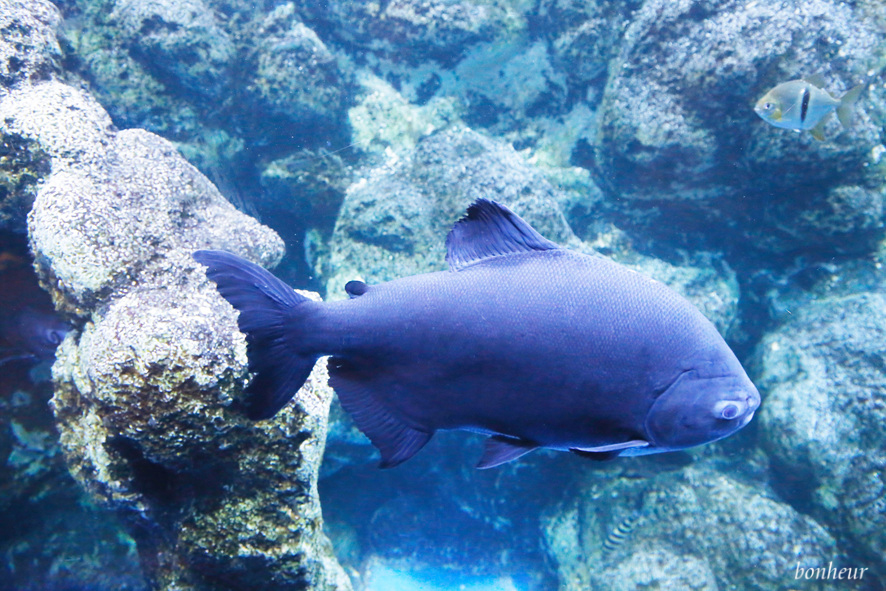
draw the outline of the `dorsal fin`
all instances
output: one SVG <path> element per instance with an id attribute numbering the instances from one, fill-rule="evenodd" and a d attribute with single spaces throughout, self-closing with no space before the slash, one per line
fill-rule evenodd
<path id="1" fill-rule="evenodd" d="M 824 75 L 821 73 L 816 73 L 805 77 L 804 76 L 803 80 L 820 89 L 824 89 L 826 85 L 826 81 Z"/>
<path id="2" fill-rule="evenodd" d="M 452 270 L 458 270 L 473 263 L 492 257 L 510 254 L 557 249 L 558 245 L 542 236 L 521 218 L 506 207 L 494 201 L 481 198 L 474 202 L 468 209 L 465 216 L 454 225 L 446 240 L 447 253 L 446 260 Z"/>

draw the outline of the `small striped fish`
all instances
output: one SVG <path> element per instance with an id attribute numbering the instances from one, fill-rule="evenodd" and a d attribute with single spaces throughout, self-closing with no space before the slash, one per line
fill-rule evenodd
<path id="1" fill-rule="evenodd" d="M 643 515 L 641 511 L 643 504 L 617 524 L 604 541 L 602 546 L 604 554 L 610 554 L 624 544 L 642 519 Z"/>
<path id="2" fill-rule="evenodd" d="M 829 114 L 835 111 L 844 128 L 850 125 L 851 109 L 864 89 L 864 85 L 856 86 L 840 98 L 835 98 L 823 88 L 824 82 L 820 76 L 813 76 L 806 79 L 794 80 L 777 85 L 763 96 L 756 104 L 755 111 L 761 118 L 774 126 L 798 131 L 807 130 L 818 140 L 824 140 L 823 128 Z"/>

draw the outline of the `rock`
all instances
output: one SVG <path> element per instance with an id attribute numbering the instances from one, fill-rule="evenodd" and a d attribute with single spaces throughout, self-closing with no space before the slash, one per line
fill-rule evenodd
<path id="1" fill-rule="evenodd" d="M 316 480 L 325 440 L 326 418 L 332 394 L 321 366 L 291 406 L 274 421 L 254 426 L 237 412 L 236 403 L 248 378 L 245 339 L 236 327 L 236 315 L 189 255 L 195 248 L 223 248 L 270 266 L 282 256 L 282 240 L 273 232 L 237 210 L 165 140 L 142 130 L 115 131 L 103 109 L 83 92 L 54 81 L 13 89 L 0 105 L 0 132 L 31 143 L 51 159 L 51 174 L 40 184 L 28 222 L 30 244 L 43 285 L 49 290 L 57 307 L 78 320 L 78 330 L 72 331 L 59 348 L 53 371 L 55 390 L 52 403 L 64 456 L 75 479 L 99 500 L 119 513 L 137 542 L 145 574 L 154 589 L 195 589 L 253 587 L 343 589 L 351 587 L 323 534 Z"/>
<path id="2" fill-rule="evenodd" d="M 117 25 L 121 37 L 117 44 L 130 48 L 133 57 L 158 77 L 160 82 L 182 92 L 192 93 L 204 99 L 218 99 L 227 85 L 228 71 L 235 53 L 233 41 L 216 16 L 215 11 L 202 0 L 114 0 L 113 9 L 107 17 L 111 25 Z"/>
<path id="3" fill-rule="evenodd" d="M 53 394 L 51 371 L 54 350 L 48 350 L 49 341 L 27 351 L 40 359 L 14 358 L 23 342 L 14 340 L 31 331 L 34 336 L 45 337 L 44 330 L 66 330 L 64 323 L 48 314 L 52 311 L 50 296 L 40 289 L 28 251 L 26 234 L 0 233 L 0 393 L 0 552 L 5 557 L 0 563 L 0 590 L 97 588 L 139 591 L 146 589 L 133 539 L 122 530 L 113 513 L 98 508 L 70 475 L 60 446 L 58 433 L 48 403 Z M 19 320 L 10 327 L 10 318 Z"/>
<path id="4" fill-rule="evenodd" d="M 160 49 L 140 46 L 138 7 L 133 3 L 125 4 L 123 13 L 110 11 L 108 2 L 86 0 L 67 4 L 68 15 L 61 35 L 69 58 L 68 65 L 76 74 L 89 81 L 90 92 L 108 112 L 120 128 L 144 128 L 168 137 L 175 137 L 181 141 L 198 133 L 200 107 L 207 103 L 193 100 L 206 95 L 187 92 L 181 83 L 169 82 L 178 70 L 187 71 L 186 64 L 153 63 L 147 55 Z M 121 21 L 125 16 L 134 19 L 128 25 Z M 157 3 L 153 9 L 163 13 L 164 7 Z M 163 33 L 161 25 L 153 34 L 159 37 Z M 181 44 L 186 44 L 188 40 L 180 39 Z M 145 6 L 146 13 L 152 9 Z M 207 20 L 213 21 L 210 13 Z M 158 15 L 157 24 L 162 23 Z M 109 19 L 109 12 L 115 15 Z"/>
<path id="5" fill-rule="evenodd" d="M 786 321 L 763 338 L 757 349 L 755 367 L 764 401 L 759 418 L 763 444 L 776 466 L 773 477 L 786 497 L 824 523 L 865 561 L 861 566 L 868 566 L 883 576 L 886 571 L 886 511 L 883 504 L 886 497 L 886 483 L 883 476 L 886 465 L 886 404 L 879 394 L 886 386 L 882 343 L 886 335 L 886 299 L 879 290 L 847 292 L 838 286 L 835 292 L 820 298 L 807 296 L 787 308 Z M 832 276 L 839 285 L 842 273 L 836 272 Z M 830 277 L 818 283 L 830 284 Z"/>
<path id="6" fill-rule="evenodd" d="M 708 460 L 674 471 L 664 471 L 652 464 L 627 464 L 600 472 L 588 472 L 581 493 L 565 501 L 558 509 L 549 513 L 544 531 L 545 544 L 560 573 L 560 589 L 611 588 L 615 589 L 670 588 L 715 590 L 734 587 L 737 581 L 748 588 L 788 589 L 823 589 L 827 583 L 794 579 L 796 567 L 847 565 L 831 535 L 815 521 L 783 503 L 758 482 L 724 474 Z M 857 582 L 845 582 L 850 588 L 863 589 Z"/>
<path id="7" fill-rule="evenodd" d="M 825 143 L 773 127 L 758 119 L 750 108 L 756 99 L 777 83 L 818 72 L 825 75 L 828 90 L 838 96 L 861 81 L 882 48 L 882 35 L 864 11 L 830 1 L 761 3 L 653 0 L 635 12 L 612 66 L 600 110 L 594 158 L 585 164 L 598 170 L 610 193 L 624 200 L 623 209 L 655 212 L 640 224 L 644 230 L 671 241 L 687 232 L 733 248 L 788 253 L 803 249 L 828 252 L 862 252 L 873 247 L 883 230 L 880 218 L 886 188 L 877 167 L 871 167 L 871 148 L 879 143 L 877 104 L 861 99 L 852 128 L 842 131 L 835 118 L 828 124 Z M 717 234 L 725 224 L 737 226 L 727 241 Z M 798 220 L 800 224 L 784 224 L 785 219 Z"/>
<path id="8" fill-rule="evenodd" d="M 88 325 L 77 344 L 72 338 L 63 344 L 53 373 L 57 385 L 53 405 L 71 472 L 94 495 L 126 515 L 146 563 L 146 573 L 155 588 L 256 588 L 271 580 L 280 588 L 345 589 L 350 587 L 324 535 L 315 482 L 325 440 L 325 416 L 332 394 L 326 383 L 325 369 L 320 366 L 292 404 L 272 423 L 253 426 L 231 408 L 232 399 L 242 387 L 245 364 L 245 344 L 237 330 L 233 312 L 217 299 L 211 284 L 205 283 L 178 292 L 188 296 L 188 302 L 169 301 L 169 291 L 141 290 L 119 299 L 97 323 Z M 123 352 L 108 344 L 122 341 L 131 343 Z M 166 538 L 178 540 L 172 548 Z"/>
<path id="9" fill-rule="evenodd" d="M 262 211 L 272 212 L 275 219 L 287 219 L 289 228 L 319 228 L 329 233 L 333 226 L 353 172 L 337 154 L 324 150 L 313 152 L 305 150 L 268 163 L 262 170 L 259 181 L 265 193 L 262 200 Z"/>
<path id="10" fill-rule="evenodd" d="M 483 41 L 488 41 L 526 26 L 524 13 L 531 6 L 526 2 L 515 3 L 498 0 L 478 2 L 435 0 L 397 0 L 381 3 L 358 3 L 336 0 L 322 5 L 310 2 L 299 2 L 300 10 L 311 19 L 326 22 L 342 42 L 353 44 L 357 50 L 367 50 L 379 57 L 414 64 L 430 60 L 449 65 L 456 63 L 467 47 Z"/>
<path id="11" fill-rule="evenodd" d="M 346 75 L 339 67 L 338 61 L 313 30 L 297 19 L 294 5 L 290 3 L 278 7 L 268 15 L 255 33 L 255 39 L 261 39 L 254 46 L 256 70 L 249 88 L 260 111 L 275 117 L 307 127 L 321 122 L 326 127 L 335 127 L 334 119 L 343 112 L 350 82 Z"/>
<path id="12" fill-rule="evenodd" d="M 120 127 L 141 127 L 175 140 L 195 165 L 212 178 L 239 190 L 245 182 L 256 183 L 261 165 L 302 148 L 313 149 L 346 143 L 345 112 L 353 90 L 350 70 L 313 30 L 298 18 L 291 3 L 284 3 L 270 11 L 256 10 L 254 3 L 233 1 L 221 4 L 194 0 L 184 2 L 141 0 L 115 0 L 111 11 L 103 0 L 79 0 L 68 7 L 73 16 L 65 25 L 65 46 L 71 53 L 69 62 L 92 89 Z"/>
<path id="13" fill-rule="evenodd" d="M 35 142 L 13 133 L 0 132 L 0 196 L 0 228 L 22 234 L 26 233 L 26 217 L 32 206 L 41 180 L 49 176 L 50 170 L 50 157 L 39 148 Z"/>
<path id="14" fill-rule="evenodd" d="M 4 535 L 0 547 L 5 559 L 0 566 L 4 590 L 31 589 L 51 590 L 72 589 L 118 589 L 122 591 L 149 591 L 148 587 L 142 575 L 135 543 L 122 529 L 113 515 L 91 503 L 61 466 L 62 472 L 52 474 L 52 488 L 46 496 L 34 495 L 31 500 L 24 500 L 3 511 L 0 520 Z"/>
<path id="15" fill-rule="evenodd" d="M 636 0 L 615 4 L 600 2 L 577 3 L 570 0 L 544 0 L 539 3 L 538 13 L 544 25 L 540 30 L 551 41 L 557 69 L 564 73 L 572 96 L 581 97 L 595 106 L 599 101 L 609 73 L 609 62 L 617 55 L 622 37 L 633 13 L 642 3 Z"/>
<path id="16" fill-rule="evenodd" d="M 24 232 L 26 217 L 32 206 L 40 183 L 49 176 L 51 159 L 78 159 L 89 150 L 101 152 L 101 136 L 111 125 L 111 121 L 103 111 L 99 114 L 88 106 L 92 99 L 52 82 L 39 85 L 43 92 L 33 92 L 33 87 L 25 85 L 15 92 L 11 90 L 14 83 L 22 80 L 46 78 L 56 70 L 55 60 L 60 52 L 54 31 L 61 20 L 56 8 L 50 3 L 39 0 L 32 4 L 2 0 L 0 14 L 0 54 L 18 52 L 7 59 L 17 64 L 18 77 L 4 78 L 0 74 L 0 228 Z M 49 89 L 70 95 L 70 110 L 63 112 L 48 98 Z M 87 123 L 82 136 L 74 138 L 62 131 L 67 125 L 77 125 Z M 42 143 L 35 141 L 36 127 L 57 124 L 63 129 L 46 130 Z M 35 117 L 26 121 L 15 118 L 25 111 L 34 111 Z M 99 130 L 99 135 L 90 135 L 89 129 Z M 54 117 L 52 124 L 47 120 Z"/>
<path id="17" fill-rule="evenodd" d="M 132 283 L 138 272 L 160 273 L 169 261 L 156 259 L 160 252 L 184 260 L 187 256 L 174 254 L 177 249 L 197 249 L 217 240 L 219 246 L 235 250 L 268 264 L 275 262 L 282 244 L 278 240 L 234 236 L 229 232 L 236 226 L 255 236 L 263 236 L 259 224 L 236 211 L 200 173 L 181 158 L 170 143 L 144 131 L 132 130 L 114 133 L 107 115 L 89 96 L 55 81 L 14 92 L 0 106 L 0 114 L 4 119 L 1 133 L 34 141 L 53 159 L 53 174 L 43 183 L 30 216 L 31 240 L 37 260 L 58 307 L 70 313 L 88 315 L 103 297 Z M 96 213 L 104 211 L 118 220 L 116 225 Z M 126 210 L 134 212 L 133 219 L 124 224 Z"/>
<path id="18" fill-rule="evenodd" d="M 22 81 L 35 81 L 47 79 L 60 70 L 61 51 L 55 32 L 61 20 L 58 10 L 52 3 L 46 0 L 0 0 L 0 99 L 5 88 L 9 88 Z"/>
<path id="19" fill-rule="evenodd" d="M 344 522 L 356 530 L 348 543 L 362 560 L 355 560 L 365 583 L 372 579 L 370 562 L 376 560 L 394 565 L 403 573 L 423 573 L 425 587 L 438 588 L 444 580 L 479 588 L 511 589 L 488 584 L 482 587 L 478 579 L 515 574 L 522 581 L 515 587 L 523 589 L 554 589 L 539 543 L 539 515 L 542 508 L 559 499 L 582 464 L 580 459 L 568 454 L 539 451 L 494 470 L 480 471 L 473 468 L 482 453 L 482 437 L 468 433 L 440 432 L 421 452 L 397 470 L 379 470 L 374 466 L 355 466 L 353 462 L 320 483 L 325 517 L 334 524 Z M 379 580 L 379 588 L 404 588 L 393 583 L 384 584 Z M 355 498 L 354 490 L 360 490 L 359 498 Z"/>

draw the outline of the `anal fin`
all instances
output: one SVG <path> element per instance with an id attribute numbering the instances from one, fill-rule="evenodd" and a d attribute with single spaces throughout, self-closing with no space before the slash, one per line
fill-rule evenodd
<path id="1" fill-rule="evenodd" d="M 522 439 L 497 435 L 487 438 L 485 444 L 484 453 L 476 467 L 479 469 L 488 469 L 508 462 L 518 458 L 536 449 L 538 445 L 532 442 Z"/>
<path id="2" fill-rule="evenodd" d="M 824 130 L 828 118 L 826 115 L 822 120 L 811 129 L 810 128 L 810 132 L 813 138 L 818 141 L 825 141 Z"/>
<path id="3" fill-rule="evenodd" d="M 392 468 L 411 458 L 431 439 L 434 431 L 426 431 L 410 426 L 393 411 L 384 405 L 373 392 L 372 385 L 362 378 L 361 372 L 345 359 L 333 357 L 328 360 L 330 384 L 336 392 L 343 407 L 352 417 L 360 430 L 366 435 L 381 454 L 380 468 Z"/>

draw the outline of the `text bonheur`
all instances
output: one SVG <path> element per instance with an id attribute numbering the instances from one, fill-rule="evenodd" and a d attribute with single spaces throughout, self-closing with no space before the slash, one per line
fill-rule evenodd
<path id="1" fill-rule="evenodd" d="M 802 567 L 798 561 L 794 579 L 814 579 L 849 580 L 862 579 L 865 571 L 869 568 L 842 568 L 838 569 L 833 567 L 833 562 L 829 562 L 828 568 L 820 567 L 816 568 L 812 567 L 806 568 Z"/>

